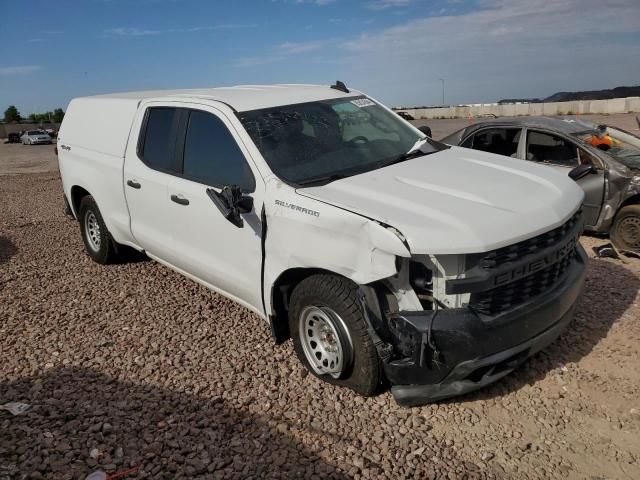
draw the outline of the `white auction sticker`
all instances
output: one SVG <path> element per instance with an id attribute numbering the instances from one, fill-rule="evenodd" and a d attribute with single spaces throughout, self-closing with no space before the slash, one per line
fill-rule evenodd
<path id="1" fill-rule="evenodd" d="M 374 106 L 375 104 L 374 102 L 366 98 L 361 98 L 363 99 L 355 99 L 351 101 L 351 103 L 360 108 L 370 106 Z"/>

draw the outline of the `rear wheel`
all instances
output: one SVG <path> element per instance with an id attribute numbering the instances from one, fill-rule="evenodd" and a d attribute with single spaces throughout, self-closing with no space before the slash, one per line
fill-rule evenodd
<path id="1" fill-rule="evenodd" d="M 113 262 L 117 256 L 113 241 L 109 233 L 96 203 L 91 195 L 84 196 L 80 202 L 79 213 L 80 227 L 86 252 L 95 261 L 101 264 L 105 264 Z"/>
<path id="2" fill-rule="evenodd" d="M 359 290 L 357 285 L 342 277 L 326 274 L 320 274 L 309 277 L 301 282 L 292 293 L 289 311 L 289 325 L 295 351 L 300 361 L 312 374 L 329 383 L 348 387 L 360 394 L 367 396 L 375 394 L 382 382 L 382 371 L 376 349 L 368 333 L 366 321 L 358 295 Z"/>
<path id="3" fill-rule="evenodd" d="M 612 241 L 617 248 L 621 250 L 630 250 L 636 252 L 640 252 L 640 205 L 628 205 L 619 210 L 615 218 L 614 223 L 611 229 L 610 236 Z"/>

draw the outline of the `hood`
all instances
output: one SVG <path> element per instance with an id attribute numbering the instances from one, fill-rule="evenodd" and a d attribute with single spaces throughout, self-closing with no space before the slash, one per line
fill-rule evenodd
<path id="1" fill-rule="evenodd" d="M 527 239 L 550 230 L 564 223 L 580 206 L 584 197 L 583 191 L 575 182 L 551 168 L 524 161 L 463 148 L 453 147 L 446 150 L 333 182 L 326 185 L 299 189 L 298 193 L 351 211 L 395 227 L 403 234 L 413 254 L 448 254 L 485 252 Z"/>

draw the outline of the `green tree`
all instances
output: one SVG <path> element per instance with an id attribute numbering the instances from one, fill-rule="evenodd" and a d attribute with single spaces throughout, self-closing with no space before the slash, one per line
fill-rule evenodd
<path id="1" fill-rule="evenodd" d="M 65 113 L 62 108 L 58 108 L 54 110 L 53 115 L 53 122 L 58 123 L 62 122 L 62 121 L 64 117 Z"/>
<path id="2" fill-rule="evenodd" d="M 38 115 L 34 113 L 30 113 L 27 118 L 30 123 L 38 123 Z"/>
<path id="3" fill-rule="evenodd" d="M 20 122 L 21 118 L 20 114 L 16 107 L 12 105 L 5 110 L 4 115 L 4 121 L 7 123 L 16 122 Z"/>

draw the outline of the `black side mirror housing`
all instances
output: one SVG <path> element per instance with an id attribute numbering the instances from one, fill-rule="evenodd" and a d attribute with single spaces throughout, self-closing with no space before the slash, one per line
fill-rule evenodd
<path id="1" fill-rule="evenodd" d="M 430 127 L 426 125 L 423 125 L 418 128 L 420 131 L 429 137 L 432 138 L 432 131 Z"/>
<path id="2" fill-rule="evenodd" d="M 569 172 L 568 175 L 572 180 L 577 181 L 582 178 L 589 174 L 593 174 L 597 173 L 597 169 L 592 165 L 583 164 L 576 167 Z"/>
<path id="3" fill-rule="evenodd" d="M 240 214 L 245 213 L 249 213 L 253 208 L 253 198 L 242 194 L 240 187 L 236 185 L 222 187 L 224 188 L 219 192 L 211 188 L 207 188 L 207 194 L 219 211 L 226 219 L 239 228 L 244 227 L 244 222 Z"/>

